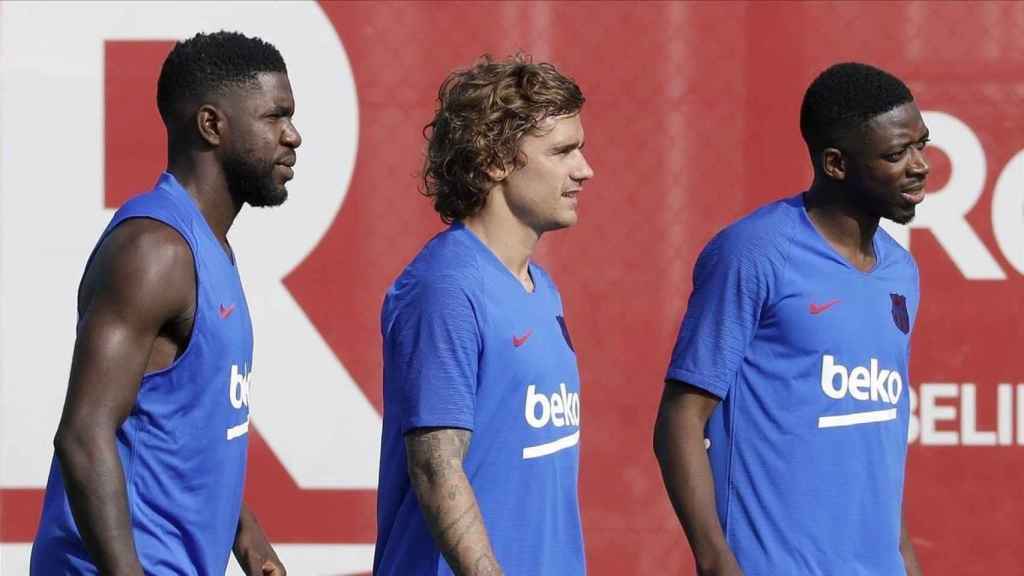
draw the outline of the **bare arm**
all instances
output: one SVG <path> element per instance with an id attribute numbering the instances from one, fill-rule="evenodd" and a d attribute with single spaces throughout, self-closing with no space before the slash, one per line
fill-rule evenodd
<path id="1" fill-rule="evenodd" d="M 901 525 L 900 551 L 904 560 L 907 576 L 922 576 L 922 571 L 917 559 L 906 525 L 905 518 L 902 518 Z"/>
<path id="2" fill-rule="evenodd" d="M 472 435 L 468 430 L 448 428 L 421 428 L 409 432 L 405 437 L 408 467 L 411 482 L 431 533 L 449 565 L 457 576 L 497 576 L 503 573 L 497 562 L 472 488 L 465 474 L 462 464 Z"/>
<path id="3" fill-rule="evenodd" d="M 688 385 L 677 382 L 667 382 L 664 388 L 654 432 L 654 449 L 661 468 L 663 480 L 669 497 L 690 544 L 700 576 L 737 576 L 743 574 L 726 541 L 716 513 L 714 486 L 710 465 L 704 444 L 705 425 L 719 402 L 718 398 Z"/>
<path id="4" fill-rule="evenodd" d="M 247 505 L 243 503 L 240 513 L 233 550 L 236 559 L 247 576 L 286 576 L 287 572 L 272 547 L 268 538 L 252 512 Z"/>
<path id="5" fill-rule="evenodd" d="M 190 314 L 194 301 L 194 271 L 191 254 L 184 240 L 166 226 L 145 219 L 123 223 L 104 241 L 83 282 L 79 305 L 81 318 L 76 340 L 67 394 L 54 445 L 74 519 L 90 556 L 102 574 L 142 576 L 143 571 L 135 550 L 123 472 L 114 435 L 131 411 L 161 328 Z"/>

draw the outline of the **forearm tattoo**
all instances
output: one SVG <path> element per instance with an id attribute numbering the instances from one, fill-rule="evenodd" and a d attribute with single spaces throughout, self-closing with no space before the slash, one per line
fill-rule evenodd
<path id="1" fill-rule="evenodd" d="M 468 450 L 471 434 L 468 430 L 427 428 L 411 431 L 405 438 L 410 479 L 428 525 L 441 551 L 456 574 L 468 576 L 497 576 L 502 573 L 494 556 L 473 491 L 464 472 L 462 462 Z"/>

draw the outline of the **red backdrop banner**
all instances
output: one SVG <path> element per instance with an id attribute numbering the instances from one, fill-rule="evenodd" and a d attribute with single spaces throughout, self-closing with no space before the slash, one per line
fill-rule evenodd
<path id="1" fill-rule="evenodd" d="M 933 132 L 931 192 L 917 221 L 903 237 L 921 268 L 922 300 L 914 336 L 911 375 L 915 391 L 905 508 L 908 525 L 926 574 L 1017 574 L 1024 502 L 1013 497 L 1024 465 L 1024 357 L 1019 353 L 1024 277 L 1024 120 L 1024 6 L 1010 3 L 587 3 L 326 3 L 320 4 L 346 52 L 358 97 L 358 138 L 355 165 L 340 212 L 315 249 L 285 278 L 285 286 L 373 407 L 381 407 L 380 303 L 388 285 L 441 223 L 419 190 L 424 126 L 431 117 L 439 84 L 451 69 L 469 65 L 484 52 L 502 56 L 520 50 L 576 78 L 588 99 L 583 112 L 588 158 L 597 174 L 580 196 L 580 222 L 575 228 L 544 236 L 535 257 L 559 283 L 580 364 L 583 408 L 581 496 L 589 569 L 595 575 L 689 573 L 693 559 L 661 484 L 652 449 L 652 427 L 667 362 L 691 286 L 691 268 L 701 247 L 718 229 L 765 202 L 801 191 L 810 183 L 810 165 L 798 129 L 799 102 L 812 77 L 834 62 L 856 60 L 886 68 L 908 82 Z M 170 47 L 166 40 L 107 42 L 105 86 L 106 197 L 111 205 L 151 184 L 166 151 L 152 103 L 159 63 Z M 375 529 L 373 489 L 302 489 L 261 436 L 257 417 L 248 480 L 248 499 L 275 541 L 291 543 L 372 543 Z M 6 542 L 30 542 L 38 518 L 39 486 L 3 489 L 0 534 Z M 297 90 L 297 128 L 319 121 L 303 113 L 303 94 Z M 337 438 L 338 443 L 377 443 L 370 430 L 364 437 Z"/>

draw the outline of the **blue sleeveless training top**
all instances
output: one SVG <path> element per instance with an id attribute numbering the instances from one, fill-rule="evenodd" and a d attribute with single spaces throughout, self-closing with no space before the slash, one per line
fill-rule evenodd
<path id="1" fill-rule="evenodd" d="M 249 419 L 249 386 L 252 368 L 252 324 L 237 269 L 209 227 L 194 201 L 170 173 L 163 173 L 153 190 L 132 199 L 116 212 L 96 247 L 123 221 L 134 218 L 151 218 L 172 227 L 187 241 L 194 258 L 198 300 L 189 346 L 168 368 L 144 375 L 133 410 L 117 432 L 117 444 L 124 472 L 136 550 L 146 574 L 203 575 L 225 574 L 241 508 L 246 463 Z M 60 468 L 55 457 L 51 466 L 40 525 L 32 550 L 31 573 L 38 576 L 98 573 L 83 546 L 68 503 Z"/>

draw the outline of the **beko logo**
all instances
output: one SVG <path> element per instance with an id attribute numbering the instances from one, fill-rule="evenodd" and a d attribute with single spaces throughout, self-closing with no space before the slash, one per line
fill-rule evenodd
<path id="1" fill-rule="evenodd" d="M 541 430 L 550 426 L 557 429 L 567 427 L 576 428 L 573 432 L 555 440 L 536 445 L 524 447 L 522 451 L 522 459 L 531 459 L 549 455 L 578 444 L 580 417 L 580 398 L 578 392 L 569 392 L 565 383 L 560 383 L 558 391 L 548 395 L 537 392 L 535 385 L 529 385 L 526 390 L 524 413 L 526 423 L 534 430 Z"/>
<path id="2" fill-rule="evenodd" d="M 868 366 L 856 366 L 849 368 L 838 362 L 833 355 L 822 356 L 820 383 L 821 391 L 831 399 L 840 400 L 849 397 L 862 402 L 880 402 L 896 406 L 905 388 L 902 377 L 898 370 L 880 368 L 878 359 L 870 358 Z M 896 419 L 897 409 L 893 408 L 818 417 L 818 428 L 827 428 L 888 421 Z"/>

